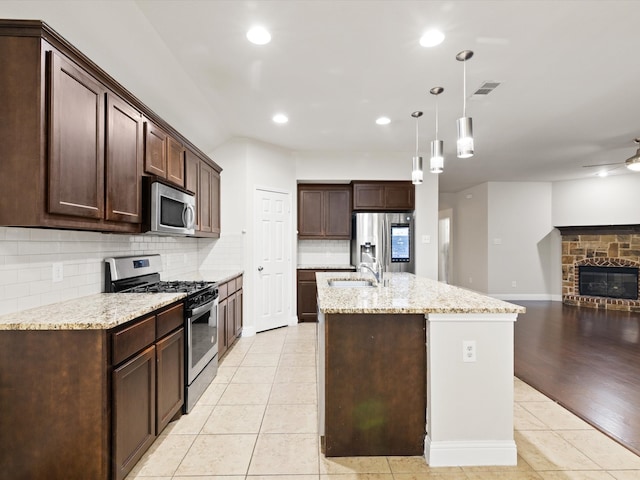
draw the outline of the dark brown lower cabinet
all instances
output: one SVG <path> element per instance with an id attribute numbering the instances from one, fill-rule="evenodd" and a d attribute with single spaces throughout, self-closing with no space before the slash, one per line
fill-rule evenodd
<path id="1" fill-rule="evenodd" d="M 54 480 L 85 479 L 100 480 L 123 479 L 156 438 L 169 421 L 181 414 L 184 397 L 184 345 L 183 306 L 180 302 L 112 329 L 70 330 L 0 330 L 0 480 L 20 480 L 41 479 Z"/>
<path id="2" fill-rule="evenodd" d="M 157 433 L 161 432 L 171 420 L 181 409 L 184 403 L 184 347 L 185 343 L 184 334 L 184 329 L 181 329 L 157 342 L 156 346 L 157 368 Z"/>
<path id="3" fill-rule="evenodd" d="M 151 346 L 113 371 L 113 443 L 114 479 L 122 480 L 156 439 L 156 345 Z"/>
<path id="4" fill-rule="evenodd" d="M 326 456 L 377 456 L 392 455 L 415 456 L 424 454 L 426 411 L 426 324 L 423 314 L 326 314 L 321 334 L 325 339 L 324 352 L 320 351 L 321 361 L 325 372 L 324 393 L 319 399 L 319 408 L 324 407 L 324 451 Z"/>
<path id="5" fill-rule="evenodd" d="M 317 322 L 317 295 L 316 272 L 335 272 L 338 274 L 341 272 L 353 272 L 355 269 L 297 269 L 297 314 L 299 322 Z"/>
<path id="6" fill-rule="evenodd" d="M 220 359 L 233 344 L 242 335 L 243 321 L 243 276 L 241 275 L 221 283 L 218 285 L 219 295 L 218 320 L 218 358 Z"/>

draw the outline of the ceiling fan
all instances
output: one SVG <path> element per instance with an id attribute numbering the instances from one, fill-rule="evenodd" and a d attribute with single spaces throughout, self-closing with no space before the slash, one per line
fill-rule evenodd
<path id="1" fill-rule="evenodd" d="M 640 172 L 640 138 L 635 138 L 634 141 L 639 147 L 634 155 L 630 157 L 623 162 L 619 162 L 603 164 L 586 165 L 582 168 L 602 167 L 611 166 L 616 166 L 615 168 L 607 170 L 609 171 L 614 170 L 620 168 L 624 165 L 630 170 L 634 172 Z M 607 171 L 605 171 L 606 176 Z"/>

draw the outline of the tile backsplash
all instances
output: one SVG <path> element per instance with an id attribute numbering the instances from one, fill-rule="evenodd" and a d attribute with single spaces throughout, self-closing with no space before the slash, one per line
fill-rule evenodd
<path id="1" fill-rule="evenodd" d="M 240 268 L 242 260 L 242 245 L 237 238 L 205 239 L 144 235 L 105 234 L 94 232 L 68 231 L 47 229 L 34 229 L 10 227 L 0 227 L 0 314 L 9 313 L 102 292 L 104 288 L 104 261 L 105 257 L 157 253 L 161 254 L 163 263 L 162 279 L 176 279 L 181 275 L 198 270 L 205 262 L 211 268 Z M 54 268 L 62 267 L 62 280 L 53 282 Z"/>
<path id="2" fill-rule="evenodd" d="M 298 265 L 350 265 L 350 240 L 298 240 L 297 259 Z"/>

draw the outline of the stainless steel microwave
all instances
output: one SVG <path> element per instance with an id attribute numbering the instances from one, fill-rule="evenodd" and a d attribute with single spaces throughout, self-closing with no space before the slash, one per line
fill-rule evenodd
<path id="1" fill-rule="evenodd" d="M 147 233 L 151 233 L 175 235 L 195 235 L 195 196 L 191 194 L 158 181 L 151 181 L 148 189 L 144 189 L 149 197 L 145 199 L 147 208 L 145 223 L 147 228 Z"/>

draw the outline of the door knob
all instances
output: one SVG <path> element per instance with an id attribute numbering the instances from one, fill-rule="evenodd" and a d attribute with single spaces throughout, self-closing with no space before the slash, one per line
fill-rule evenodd
<path id="1" fill-rule="evenodd" d="M 259 266 L 258 269 L 259 272 L 263 271 L 263 267 L 261 266 Z"/>

